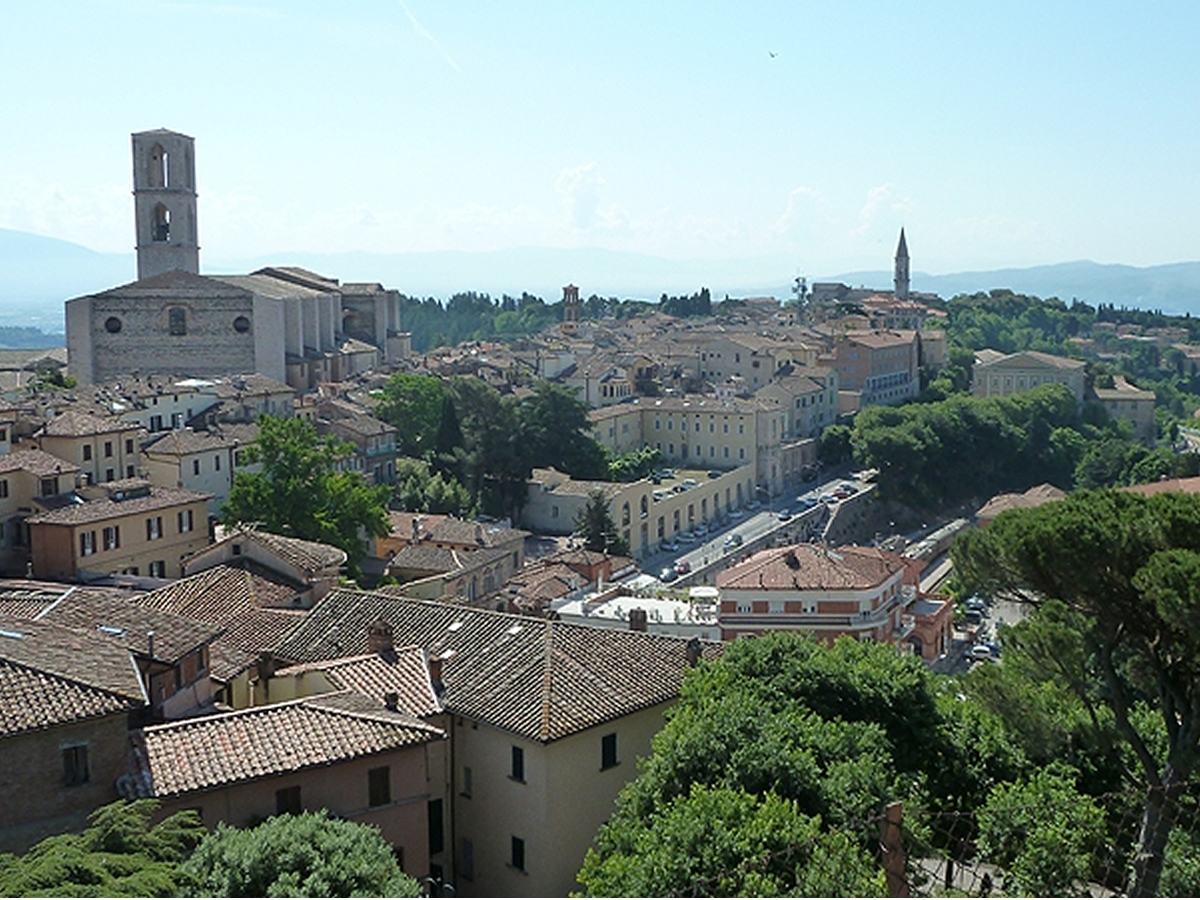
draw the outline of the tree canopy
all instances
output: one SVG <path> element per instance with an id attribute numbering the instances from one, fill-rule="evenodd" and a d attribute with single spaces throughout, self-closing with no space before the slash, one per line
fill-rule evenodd
<path id="1" fill-rule="evenodd" d="M 246 462 L 262 466 L 257 472 L 237 471 L 228 500 L 221 509 L 221 520 L 226 524 L 258 523 L 267 531 L 337 546 L 347 553 L 350 572 L 356 572 L 365 551 L 362 534 L 381 536 L 388 533 L 387 505 L 391 490 L 388 485 L 371 485 L 356 471 L 341 471 L 340 466 L 353 453 L 350 445 L 335 439 L 320 439 L 313 424 L 304 419 L 263 416 L 258 419 L 260 430 L 257 440 L 246 449 Z"/>
<path id="2" fill-rule="evenodd" d="M 122 896 L 173 897 L 194 893 L 195 884 L 179 866 L 206 832 L 195 811 L 179 812 L 152 826 L 149 822 L 158 802 L 151 800 L 119 801 L 100 808 L 91 814 L 89 827 L 82 834 L 61 834 L 47 838 L 22 855 L 0 854 L 0 897 L 43 896 L 105 897 Z"/>
<path id="3" fill-rule="evenodd" d="M 325 811 L 307 811 L 300 814 L 275 816 L 250 829 L 238 829 L 222 824 L 202 841 L 184 867 L 203 897 L 414 897 L 420 895 L 417 882 L 402 872 L 392 848 L 376 828 L 330 817 Z"/>
<path id="4" fill-rule="evenodd" d="M 1200 760 L 1200 497 L 1172 492 L 1151 496 L 1110 490 L 1078 493 L 1038 508 L 1006 511 L 984 529 L 966 533 L 953 547 L 954 565 L 964 589 L 1017 598 L 1041 608 L 1036 618 L 1041 629 L 1028 636 L 1015 630 L 1016 640 L 1026 639 L 1025 651 L 1039 660 L 1086 704 L 1106 707 L 1131 756 L 1130 775 L 1146 792 L 1132 892 L 1139 895 L 1157 892 L 1174 812 Z M 1156 720 L 1137 714 L 1142 704 L 1157 712 Z"/>
<path id="5" fill-rule="evenodd" d="M 628 555 L 630 551 L 629 545 L 620 532 L 610 512 L 608 495 L 601 489 L 595 489 L 589 492 L 584 506 L 580 511 L 574 524 L 576 533 L 580 535 L 586 549 L 596 552 L 605 552 L 620 555 Z"/>

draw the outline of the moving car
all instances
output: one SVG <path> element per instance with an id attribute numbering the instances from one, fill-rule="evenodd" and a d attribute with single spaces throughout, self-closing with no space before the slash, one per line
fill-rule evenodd
<path id="1" fill-rule="evenodd" d="M 742 536 L 736 532 L 728 535 L 725 539 L 723 545 L 725 548 L 729 548 L 741 546 L 744 541 Z"/>
<path id="2" fill-rule="evenodd" d="M 673 582 L 678 576 L 678 574 L 673 567 L 669 566 L 663 568 L 659 574 L 659 580 L 665 583 Z"/>
<path id="3" fill-rule="evenodd" d="M 674 567 L 675 572 L 679 575 L 688 574 L 691 570 L 690 563 L 685 559 L 681 558 L 675 562 Z"/>

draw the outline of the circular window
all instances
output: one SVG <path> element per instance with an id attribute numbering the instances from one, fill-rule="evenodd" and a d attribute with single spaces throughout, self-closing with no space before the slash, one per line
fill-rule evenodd
<path id="1" fill-rule="evenodd" d="M 115 334 L 120 332 L 122 329 L 122 323 L 120 319 L 114 316 L 106 319 L 105 324 L 105 328 L 107 332 Z"/>
<path id="2" fill-rule="evenodd" d="M 248 317 L 242 315 L 235 318 L 233 322 L 233 328 L 240 333 L 245 333 L 249 331 L 250 327 L 250 321 Z"/>

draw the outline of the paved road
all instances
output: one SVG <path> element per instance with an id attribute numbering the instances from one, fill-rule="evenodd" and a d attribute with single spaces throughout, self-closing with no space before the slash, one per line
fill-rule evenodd
<path id="1" fill-rule="evenodd" d="M 746 513 L 746 518 L 736 519 L 710 533 L 697 544 L 680 543 L 679 549 L 672 552 L 659 552 L 642 560 L 642 570 L 656 576 L 666 567 L 684 559 L 693 571 L 725 557 L 735 558 L 744 552 L 741 546 L 724 547 L 724 543 L 729 534 L 738 533 L 746 544 L 807 517 L 822 514 L 819 506 L 803 511 L 785 521 L 780 520 L 778 511 L 784 508 L 793 509 L 798 508 L 797 497 L 812 496 L 815 500 L 820 494 L 830 492 L 843 482 L 854 483 L 861 491 L 863 484 L 852 478 L 841 476 L 813 485 L 800 494 L 774 499 L 770 508 Z"/>

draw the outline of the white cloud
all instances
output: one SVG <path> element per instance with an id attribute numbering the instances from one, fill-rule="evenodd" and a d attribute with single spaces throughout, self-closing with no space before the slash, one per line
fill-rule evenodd
<path id="1" fill-rule="evenodd" d="M 570 223 L 576 228 L 584 230 L 591 228 L 596 223 L 600 202 L 600 189 L 605 183 L 594 161 L 579 167 L 562 169 L 556 181 L 555 188 L 565 205 Z"/>
<path id="2" fill-rule="evenodd" d="M 881 217 L 888 213 L 904 214 L 913 210 L 912 200 L 907 196 L 898 194 L 890 183 L 868 189 L 866 200 L 859 213 L 859 224 L 852 233 L 859 236 L 867 234 L 876 224 L 881 222 Z M 883 224 L 890 224 L 890 220 Z"/>
<path id="3" fill-rule="evenodd" d="M 771 233 L 781 236 L 788 236 L 802 230 L 807 232 L 807 226 L 811 223 L 822 195 L 815 190 L 805 185 L 794 189 L 790 192 L 785 210 L 769 229 Z"/>

